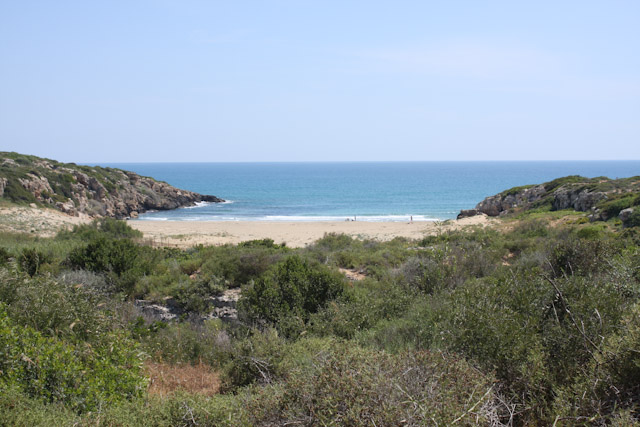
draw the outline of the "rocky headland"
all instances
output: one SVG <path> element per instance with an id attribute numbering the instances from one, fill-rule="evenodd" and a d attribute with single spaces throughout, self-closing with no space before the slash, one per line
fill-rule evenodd
<path id="1" fill-rule="evenodd" d="M 10 152 L 0 152 L 0 198 L 19 204 L 28 204 L 40 207 L 50 207 L 72 216 L 111 217 L 120 219 L 132 217 L 149 210 L 167 210 L 193 205 L 197 202 L 209 202 L 216 203 L 225 201 L 213 195 L 205 195 L 176 188 L 164 182 L 119 169 L 77 165 L 73 163 L 61 163 L 53 160 Z"/>
<path id="2" fill-rule="evenodd" d="M 588 213 L 588 218 L 592 221 L 606 221 L 612 218 L 618 218 L 626 225 L 632 225 L 640 212 L 640 176 L 621 179 L 610 179 L 605 177 L 589 178 L 578 176 L 568 176 L 541 184 L 516 187 L 486 198 L 476 205 L 474 209 L 462 210 L 457 219 L 483 214 L 494 217 L 531 210 L 548 211 L 571 210 Z"/>

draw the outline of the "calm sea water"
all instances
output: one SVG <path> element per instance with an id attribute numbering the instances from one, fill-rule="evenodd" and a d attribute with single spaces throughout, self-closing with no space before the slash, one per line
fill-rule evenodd
<path id="1" fill-rule="evenodd" d="M 640 175 L 640 161 L 612 161 L 578 162 L 555 161 L 551 162 L 370 162 L 338 163 L 121 163 L 100 165 L 126 169 L 167 182 L 177 187 L 220 197 L 229 201 L 223 204 L 210 204 L 170 211 L 152 212 L 141 215 L 141 220 L 286 220 L 290 221 L 343 220 L 357 216 L 358 220 L 381 221 L 407 221 L 411 215 L 414 220 L 430 220 L 454 218 L 461 209 L 472 208 L 485 197 L 515 186 L 539 183 L 563 176 L 576 174 L 589 177 L 604 176 L 618 178 Z"/>

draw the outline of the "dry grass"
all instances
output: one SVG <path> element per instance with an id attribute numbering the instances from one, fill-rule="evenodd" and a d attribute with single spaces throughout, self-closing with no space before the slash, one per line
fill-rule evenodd
<path id="1" fill-rule="evenodd" d="M 145 367 L 146 375 L 150 378 L 149 389 L 149 393 L 157 395 L 164 396 L 171 394 L 177 391 L 181 391 L 209 396 L 217 394 L 220 388 L 220 383 L 219 376 L 207 365 L 201 362 L 196 365 L 174 365 L 163 363 L 148 362 Z"/>

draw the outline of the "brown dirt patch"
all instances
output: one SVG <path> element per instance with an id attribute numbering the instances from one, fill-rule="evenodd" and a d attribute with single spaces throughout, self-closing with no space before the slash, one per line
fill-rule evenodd
<path id="1" fill-rule="evenodd" d="M 209 396 L 219 393 L 220 385 L 220 380 L 218 374 L 211 369 L 208 365 L 201 363 L 194 365 L 172 365 L 164 363 L 148 362 L 145 366 L 146 375 L 150 378 L 148 393 L 163 396 L 181 391 Z"/>

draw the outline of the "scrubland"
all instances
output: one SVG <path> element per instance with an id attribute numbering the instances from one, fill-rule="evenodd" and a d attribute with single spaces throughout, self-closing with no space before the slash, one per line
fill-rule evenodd
<path id="1" fill-rule="evenodd" d="M 582 215 L 559 216 L 534 213 L 500 221 L 502 226 L 445 231 L 418 239 L 399 238 L 384 242 L 330 233 L 305 248 L 291 248 L 268 239 L 221 246 L 197 246 L 186 249 L 152 247 L 124 222 L 107 219 L 80 225 L 49 238 L 9 233 L 0 234 L 0 425 L 452 425 L 637 425 L 640 406 L 640 232 L 637 227 L 623 228 L 619 221 L 588 223 Z M 234 288 L 242 289 L 236 319 L 210 318 L 212 297 Z M 171 306 L 178 318 L 163 322 L 145 315 L 134 305 L 137 299 Z M 356 273 L 347 279 L 340 269 Z"/>

